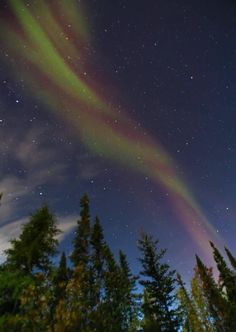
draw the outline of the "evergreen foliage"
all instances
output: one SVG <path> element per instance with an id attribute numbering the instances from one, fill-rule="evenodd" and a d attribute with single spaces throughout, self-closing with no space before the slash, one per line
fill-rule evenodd
<path id="1" fill-rule="evenodd" d="M 223 295 L 218 288 L 213 276 L 212 270 L 207 268 L 203 263 L 198 256 L 196 256 L 197 266 L 198 272 L 202 282 L 203 292 L 204 290 L 204 296 L 207 304 L 207 308 L 209 312 L 212 319 L 212 323 L 217 332 L 229 331 L 228 318 L 228 308 L 226 300 Z"/>
<path id="2" fill-rule="evenodd" d="M 177 273 L 177 281 L 179 285 L 178 296 L 179 301 L 180 301 L 182 312 L 182 323 L 183 331 L 186 332 L 203 332 L 205 331 L 198 315 L 196 306 L 193 299 L 188 293 L 182 280 L 181 276 Z"/>
<path id="3" fill-rule="evenodd" d="M 90 225 L 89 204 L 89 199 L 87 195 L 88 194 L 84 194 L 80 202 L 81 211 L 80 214 L 80 219 L 77 223 L 78 225 L 74 241 L 73 242 L 73 251 L 71 257 L 72 263 L 73 261 L 74 266 L 77 266 L 77 264 L 88 264 L 89 258 L 89 247 L 90 229 Z"/>
<path id="4" fill-rule="evenodd" d="M 209 312 L 208 307 L 207 300 L 206 302 L 205 296 L 202 279 L 201 278 L 198 270 L 196 266 L 194 270 L 194 275 L 191 281 L 191 298 L 196 311 L 197 319 L 201 328 L 204 330 L 202 331 L 212 332 L 213 330 L 212 318 Z"/>
<path id="5" fill-rule="evenodd" d="M 225 250 L 231 264 L 231 266 L 232 266 L 235 271 L 236 269 L 236 259 L 229 250 L 229 249 L 225 247 Z"/>
<path id="6" fill-rule="evenodd" d="M 56 246 L 58 245 L 58 241 L 55 237 L 59 234 L 59 230 L 56 226 L 55 218 L 49 211 L 47 205 L 44 206 L 31 215 L 30 221 L 23 226 L 19 239 L 15 239 L 11 240 L 11 247 L 5 251 L 7 258 L 6 263 L 12 270 L 21 271 L 27 274 L 32 274 L 34 270 L 41 270 L 48 273 L 51 263 L 50 259 L 56 252 Z"/>
<path id="7" fill-rule="evenodd" d="M 178 331 L 180 324 L 179 309 L 176 305 L 176 296 L 174 292 L 176 284 L 175 271 L 170 269 L 169 265 L 162 262 L 166 250 L 157 248 L 158 242 L 146 234 L 142 234 L 139 243 L 139 248 L 142 254 L 140 260 L 142 267 L 141 276 L 145 277 L 139 283 L 144 286 L 146 293 L 146 301 L 143 305 L 143 311 L 148 321 L 148 327 L 144 326 L 144 330 L 145 332 L 150 330 L 150 324 L 154 327 L 156 331 Z"/>
<path id="8" fill-rule="evenodd" d="M 44 205 L 30 216 L 29 222 L 24 225 L 18 238 L 10 241 L 10 248 L 6 250 L 6 261 L 0 265 L 0 331 L 31 332 L 139 332 L 231 332 L 236 331 L 236 320 L 235 316 L 236 308 L 236 260 L 228 248 L 224 248 L 232 266 L 230 268 L 226 261 L 214 244 L 210 242 L 215 262 L 219 272 L 219 281 L 214 278 L 212 269 L 204 265 L 200 258 L 196 255 L 196 265 L 193 277 L 190 282 L 190 290 L 185 286 L 181 276 L 171 269 L 165 261 L 166 250 L 159 248 L 159 242 L 143 232 L 139 241 L 141 269 L 139 280 L 141 287 L 139 294 L 137 290 L 137 277 L 132 273 L 125 253 L 121 249 L 116 257 L 105 240 L 102 227 L 98 216 L 92 224 L 90 220 L 88 196 L 85 194 L 81 199 L 80 205 L 81 209 L 73 244 L 72 253 L 69 262 L 65 251 L 61 253 L 58 266 L 52 258 L 56 254 L 58 242 L 57 237 L 59 233 L 54 216 L 50 213 L 48 207 Z"/>

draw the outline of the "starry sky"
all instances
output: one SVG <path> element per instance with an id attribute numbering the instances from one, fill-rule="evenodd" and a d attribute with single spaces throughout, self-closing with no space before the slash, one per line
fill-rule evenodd
<path id="1" fill-rule="evenodd" d="M 58 217 L 58 222 L 63 232 L 60 246 L 68 252 L 79 212 L 79 199 L 85 191 L 90 197 L 92 216 L 98 215 L 104 227 L 106 237 L 115 252 L 120 248 L 125 249 L 134 272 L 138 269 L 136 244 L 139 232 L 143 229 L 160 239 L 161 246 L 168 248 L 167 258 L 171 266 L 187 277 L 192 274 L 195 253 L 199 254 L 206 263 L 211 263 L 208 239 L 213 240 L 221 249 L 225 245 L 236 253 L 235 163 L 236 135 L 235 125 L 236 117 L 236 2 L 228 0 L 208 1 L 181 0 L 177 1 L 163 0 L 135 1 L 131 0 L 37 1 L 10 0 L 1 2 L 0 15 L 0 190 L 3 194 L 0 216 L 0 248 L 1 252 L 7 247 L 9 238 L 19 235 L 20 225 L 26 221 L 28 215 L 46 201 Z"/>

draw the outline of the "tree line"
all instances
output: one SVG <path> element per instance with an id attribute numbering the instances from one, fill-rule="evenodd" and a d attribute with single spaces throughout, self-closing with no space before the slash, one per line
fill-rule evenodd
<path id="1" fill-rule="evenodd" d="M 5 251 L 6 259 L 0 266 L 0 331 L 9 332 L 133 332 L 141 331 L 146 332 L 231 332 L 236 331 L 236 259 L 226 247 L 225 249 L 231 267 L 212 242 L 210 243 L 219 273 L 218 281 L 214 278 L 212 269 L 204 265 L 200 258 L 196 255 L 196 264 L 190 286 L 186 287 L 179 274 L 165 262 L 165 249 L 160 248 L 158 240 L 145 233 L 141 234 L 138 243 L 141 270 L 139 275 L 134 275 L 131 270 L 125 253 L 120 250 L 117 259 L 114 255 L 104 237 L 103 229 L 97 216 L 93 222 L 90 217 L 89 198 L 85 193 L 80 202 L 80 212 L 70 254 L 61 253 L 59 263 L 55 264 L 54 256 L 58 254 L 58 236 L 60 232 L 57 226 L 55 217 L 49 210 L 48 206 L 44 205 L 31 215 L 28 222 L 23 225 L 19 237 L 10 241 L 10 247 Z"/>

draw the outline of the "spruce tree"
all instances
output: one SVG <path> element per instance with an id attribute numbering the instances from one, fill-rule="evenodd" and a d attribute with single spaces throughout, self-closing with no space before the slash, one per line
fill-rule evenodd
<path id="1" fill-rule="evenodd" d="M 228 332 L 233 331 L 230 329 L 229 318 L 229 312 L 226 299 L 222 295 L 213 277 L 212 271 L 205 266 L 202 262 L 198 256 L 196 256 L 197 266 L 198 272 L 201 279 L 205 298 L 206 298 L 209 313 L 214 326 L 217 332 Z"/>
<path id="2" fill-rule="evenodd" d="M 99 219 L 96 217 L 94 225 L 91 232 L 91 269 L 93 278 L 92 279 L 93 283 L 91 288 L 96 296 L 91 317 L 91 328 L 99 332 L 107 331 L 108 332 L 123 332 L 134 331 L 136 314 L 135 309 L 135 295 L 133 294 L 136 278 L 132 276 L 125 254 L 122 252 L 119 253 L 119 266 L 115 260 L 113 254 L 104 239 L 103 231 Z"/>
<path id="3" fill-rule="evenodd" d="M 120 294 L 120 298 L 122 313 L 122 330 L 128 332 L 129 328 L 134 328 L 137 321 L 137 305 L 138 295 L 134 293 L 137 277 L 133 276 L 130 269 L 126 256 L 122 250 L 120 250 L 119 253 L 120 280 L 119 288 Z"/>
<path id="4" fill-rule="evenodd" d="M 56 275 L 54 279 L 55 291 L 54 289 L 55 295 L 55 297 L 56 301 L 61 300 L 59 299 L 63 298 L 67 284 L 69 280 L 69 272 L 67 266 L 67 262 L 65 252 L 63 251 L 61 255 L 59 265 L 57 270 L 56 271 Z"/>
<path id="5" fill-rule="evenodd" d="M 232 303 L 236 301 L 236 281 L 235 277 L 232 272 L 227 265 L 223 257 L 220 253 L 218 249 L 216 248 L 212 242 L 210 242 L 210 244 L 213 250 L 213 253 L 214 259 L 217 265 L 218 270 L 220 274 L 219 274 L 221 286 L 223 291 L 225 290 L 227 294 L 228 301 Z"/>
<path id="6" fill-rule="evenodd" d="M 232 327 L 236 326 L 236 319 L 235 315 L 236 309 L 236 279 L 235 275 L 230 269 L 227 265 L 223 257 L 220 253 L 218 249 L 216 248 L 212 242 L 210 242 L 211 248 L 212 246 L 214 258 L 219 272 L 220 283 L 221 287 L 221 292 L 226 293 L 228 312 L 229 310 L 229 323 L 231 327 Z"/>
<path id="7" fill-rule="evenodd" d="M 105 250 L 106 244 L 104 240 L 103 230 L 98 217 L 96 217 L 95 222 L 92 228 L 91 233 L 91 267 L 93 288 L 94 300 L 93 299 L 94 303 L 93 302 L 94 307 L 98 306 L 101 301 L 102 291 L 104 280 L 105 257 Z"/>
<path id="8" fill-rule="evenodd" d="M 7 256 L 6 263 L 10 268 L 21 271 L 28 274 L 32 274 L 36 270 L 41 270 L 45 272 L 49 271 L 51 266 L 51 262 L 50 258 L 56 253 L 56 248 L 58 241 L 55 236 L 60 232 L 56 225 L 55 217 L 50 213 L 47 205 L 44 206 L 31 215 L 29 222 L 23 225 L 21 234 L 18 239 L 11 240 L 11 247 L 5 251 Z"/>
<path id="9" fill-rule="evenodd" d="M 71 257 L 72 263 L 73 261 L 74 266 L 76 266 L 80 263 L 87 265 L 89 261 L 89 253 L 90 231 L 90 225 L 89 204 L 89 199 L 87 195 L 88 194 L 84 194 L 80 201 L 80 205 L 81 209 L 80 214 L 80 220 L 78 221 L 78 225 L 73 243 L 73 251 Z"/>
<path id="10" fill-rule="evenodd" d="M 83 332 L 87 330 L 90 324 L 90 318 L 93 307 L 93 299 L 92 276 L 90 264 L 90 248 L 91 230 L 90 226 L 89 203 L 89 197 L 85 193 L 80 200 L 80 218 L 73 243 L 73 251 L 71 256 L 71 260 L 73 264 L 74 268 L 72 278 L 72 284 L 77 283 L 79 288 L 79 294 L 76 305 L 80 310 L 80 315 L 78 319 L 76 327 L 79 331 Z"/>
<path id="11" fill-rule="evenodd" d="M 191 299 L 194 305 L 194 306 L 198 320 L 203 328 L 205 332 L 213 332 L 214 328 L 212 322 L 212 318 L 208 308 L 208 302 L 204 293 L 204 289 L 202 281 L 197 268 L 196 266 L 194 270 L 194 275 L 192 279 L 191 280 Z"/>
<path id="12" fill-rule="evenodd" d="M 155 325 L 155 331 L 178 331 L 180 324 L 179 308 L 178 308 L 176 300 L 176 294 L 174 294 L 175 288 L 176 286 L 175 271 L 171 270 L 168 264 L 162 263 L 162 260 L 165 254 L 166 250 L 157 248 L 158 243 L 157 239 L 155 242 L 152 237 L 142 233 L 141 239 L 139 241 L 139 246 L 142 256 L 140 259 L 142 266 L 142 270 L 141 274 L 144 278 L 139 282 L 144 287 L 148 298 L 148 302 L 143 304 L 143 309 L 144 315 L 148 316 L 152 322 L 153 328 Z M 144 324 L 144 332 L 149 331 Z"/>
<path id="13" fill-rule="evenodd" d="M 59 283 L 61 282 L 65 282 L 65 284 L 68 280 L 68 272 L 66 256 L 64 250 L 61 255 L 60 261 L 59 263 L 58 272 L 57 270 L 58 277 L 57 279 Z"/>
<path id="14" fill-rule="evenodd" d="M 122 332 L 122 321 L 121 300 L 120 291 L 119 286 L 120 288 L 120 270 L 108 245 L 107 245 L 104 252 L 105 256 L 106 265 L 104 277 L 104 291 L 103 310 L 103 314 L 105 318 L 103 321 L 104 326 L 103 331 L 112 332 Z"/>
<path id="15" fill-rule="evenodd" d="M 225 250 L 231 264 L 231 266 L 232 266 L 235 271 L 236 269 L 236 258 L 235 258 L 227 247 L 225 247 Z"/>
<path id="16" fill-rule="evenodd" d="M 152 305 L 150 297 L 147 290 L 144 287 L 143 296 L 143 301 L 142 310 L 143 318 L 142 323 L 143 331 L 146 332 L 150 332 L 161 331 L 161 327 L 153 314 L 154 313 L 150 310 L 147 309 Z"/>
<path id="17" fill-rule="evenodd" d="M 204 332 L 205 330 L 202 325 L 201 322 L 198 317 L 195 305 L 191 297 L 188 293 L 181 277 L 178 273 L 177 276 L 177 281 L 179 285 L 178 296 L 181 306 L 182 317 L 183 321 L 182 323 L 183 327 L 183 331 L 190 332 Z"/>

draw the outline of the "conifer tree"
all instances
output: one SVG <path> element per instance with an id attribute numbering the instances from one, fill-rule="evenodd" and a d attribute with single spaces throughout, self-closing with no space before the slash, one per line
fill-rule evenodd
<path id="1" fill-rule="evenodd" d="M 236 318 L 235 314 L 236 310 L 236 280 L 235 276 L 228 266 L 227 265 L 223 257 L 220 253 L 218 249 L 216 248 L 212 242 L 210 242 L 210 244 L 213 250 L 213 253 L 216 264 L 219 271 L 219 276 L 220 280 L 221 290 L 224 293 L 226 293 L 228 312 L 229 310 L 228 316 L 229 314 L 229 323 L 232 327 L 236 326 Z"/>
<path id="2" fill-rule="evenodd" d="M 21 271 L 14 270 L 14 271 L 10 270 L 10 272 L 5 266 L 1 266 L 0 269 L 0 318 L 1 316 L 0 323 L 0 331 L 7 331 L 7 328 L 5 328 L 1 325 L 5 321 L 7 317 L 18 314 L 19 310 L 20 302 L 20 298 L 24 290 L 33 282 L 31 276 L 23 274 Z"/>
<path id="3" fill-rule="evenodd" d="M 208 306 L 208 302 L 205 296 L 203 284 L 198 271 L 197 266 L 194 270 L 194 275 L 192 279 L 191 280 L 191 298 L 194 305 L 194 306 L 198 320 L 203 328 L 205 332 L 213 332 L 213 328 L 211 315 L 209 312 Z"/>
<path id="4" fill-rule="evenodd" d="M 101 300 L 102 292 L 102 287 L 104 286 L 104 282 L 105 254 L 105 250 L 106 244 L 104 240 L 103 230 L 98 217 L 96 217 L 95 222 L 92 228 L 91 233 L 91 267 L 93 288 L 94 298 L 94 304 L 93 302 L 94 307 L 98 306 Z"/>
<path id="5" fill-rule="evenodd" d="M 58 283 L 63 282 L 65 282 L 65 284 L 68 280 L 68 274 L 67 261 L 66 256 L 64 250 L 61 255 L 61 256 L 57 273 L 58 275 L 57 279 Z"/>
<path id="6" fill-rule="evenodd" d="M 157 245 L 158 241 L 154 241 L 152 237 L 142 233 L 141 239 L 139 241 L 139 246 L 142 256 L 140 260 L 142 267 L 141 276 L 145 277 L 140 282 L 143 287 L 144 285 L 148 298 L 148 302 L 143 304 L 143 309 L 144 315 L 148 316 L 152 322 L 152 326 L 155 322 L 155 331 L 178 331 L 180 324 L 179 308 L 177 307 L 176 298 L 174 292 L 176 284 L 175 271 L 170 270 L 169 264 L 162 263 L 162 260 L 165 254 L 166 250 L 158 250 Z M 149 331 L 144 324 L 144 332 Z"/>
<path id="7" fill-rule="evenodd" d="M 213 321 L 213 325 L 217 332 L 231 332 L 229 321 L 229 312 L 226 299 L 222 295 L 216 284 L 216 283 L 213 277 L 212 271 L 205 266 L 202 262 L 198 256 L 196 256 L 197 266 L 198 272 L 201 279 L 205 298 L 206 298 L 209 314 L 210 312 L 211 320 Z"/>
<path id="8" fill-rule="evenodd" d="M 122 332 L 122 319 L 120 289 L 119 291 L 120 283 L 120 270 L 108 245 L 105 248 L 105 254 L 106 268 L 104 276 L 104 293 L 103 310 L 103 314 L 106 318 L 103 322 L 104 326 L 103 330 L 109 332 Z"/>
<path id="9" fill-rule="evenodd" d="M 161 331 L 161 327 L 150 309 L 149 311 L 148 309 L 152 304 L 151 299 L 149 295 L 147 290 L 144 287 L 143 296 L 143 301 L 142 310 L 143 318 L 142 323 L 143 331 L 146 332 L 150 332 Z"/>
<path id="10" fill-rule="evenodd" d="M 215 262 L 216 262 L 219 273 L 220 281 L 222 288 L 223 291 L 226 290 L 228 300 L 231 303 L 236 301 L 236 281 L 235 277 L 232 272 L 228 267 L 223 257 L 220 253 L 218 249 L 216 248 L 212 242 L 210 242 L 210 244 L 213 250 L 213 254 Z"/>
<path id="11" fill-rule="evenodd" d="M 122 250 L 120 250 L 119 253 L 120 280 L 119 288 L 121 299 L 120 300 L 122 308 L 122 327 L 123 331 L 128 331 L 129 327 L 135 327 L 137 320 L 137 305 L 138 295 L 134 293 L 137 277 L 133 276 L 130 269 L 126 256 Z"/>
<path id="12" fill-rule="evenodd" d="M 93 306 L 93 299 L 92 276 L 90 264 L 90 248 L 91 230 L 90 226 L 89 203 L 89 197 L 85 193 L 80 200 L 80 209 L 81 207 L 80 215 L 74 241 L 73 242 L 73 251 L 71 256 L 71 260 L 74 266 L 72 278 L 73 282 L 69 284 L 74 285 L 76 282 L 79 286 L 79 295 L 77 298 L 77 305 L 81 310 L 79 320 L 76 328 L 81 332 L 85 331 L 89 326 L 90 322 L 89 318 L 91 314 Z M 74 299 L 73 295 L 71 299 Z"/>
<path id="13" fill-rule="evenodd" d="M 182 317 L 183 321 L 182 323 L 184 332 L 204 332 L 205 330 L 202 326 L 201 322 L 198 317 L 195 306 L 193 301 L 189 295 L 185 287 L 181 277 L 178 273 L 177 275 L 177 281 L 179 285 L 178 296 L 179 301 L 180 301 L 182 312 Z"/>
<path id="14" fill-rule="evenodd" d="M 78 222 L 78 226 L 76 232 L 75 238 L 73 242 L 73 247 L 74 245 L 73 251 L 71 257 L 71 259 L 74 265 L 75 266 L 80 263 L 87 265 L 89 261 L 89 252 L 90 230 L 90 225 L 89 204 L 89 199 L 87 195 L 88 194 L 84 194 L 80 201 L 80 205 L 81 209 L 80 214 L 80 219 Z"/>
<path id="15" fill-rule="evenodd" d="M 55 297 L 56 301 L 60 300 L 64 295 L 66 287 L 67 284 L 69 279 L 69 275 L 67 266 L 67 262 L 65 252 L 63 251 L 61 255 L 59 265 L 57 270 L 56 271 L 56 275 L 54 279 L 55 291 Z"/>
<path id="16" fill-rule="evenodd" d="M 48 272 L 51 266 L 50 258 L 56 253 L 56 247 L 58 243 L 56 236 L 59 232 L 59 231 L 56 225 L 55 218 L 49 211 L 49 210 L 46 204 L 31 215 L 29 222 L 23 225 L 21 234 L 18 239 L 11 240 L 11 247 L 5 251 L 7 258 L 6 263 L 10 268 L 22 271 L 28 274 L 32 274 L 34 269 Z"/>
<path id="17" fill-rule="evenodd" d="M 232 266 L 235 271 L 236 269 L 236 258 L 235 258 L 227 247 L 225 247 L 225 250 L 231 264 L 231 266 Z"/>
<path id="18" fill-rule="evenodd" d="M 34 277 L 35 282 L 25 288 L 21 296 L 20 303 L 20 307 L 19 314 L 14 316 L 8 320 L 8 327 L 7 331 L 31 332 L 32 331 L 39 332 L 44 331 L 49 332 L 49 326 L 53 324 L 51 313 L 51 309 L 53 304 L 53 297 L 52 288 L 48 286 L 47 278 L 44 274 L 40 273 L 36 273 Z"/>

